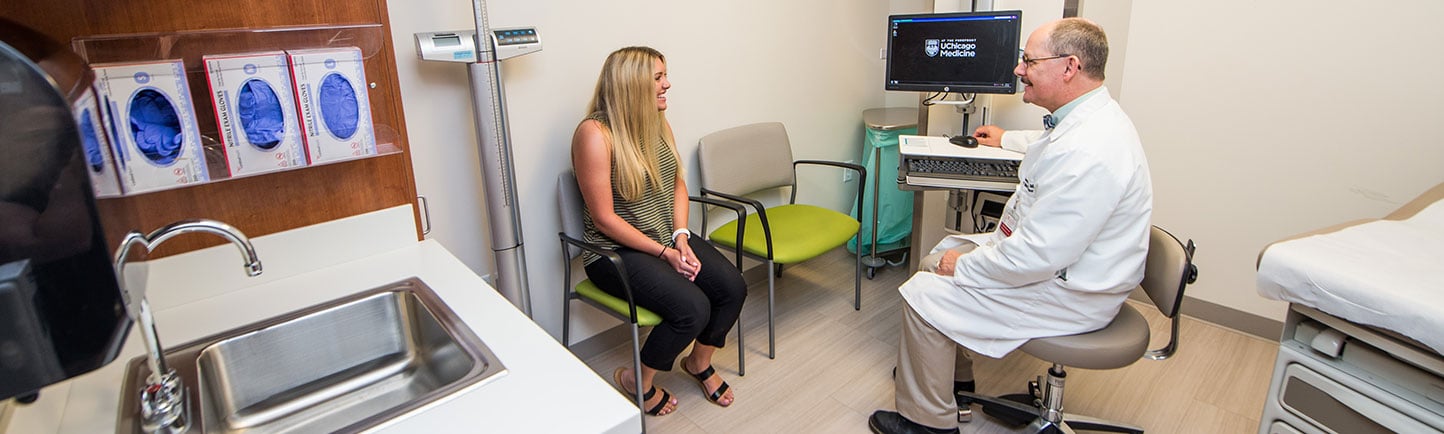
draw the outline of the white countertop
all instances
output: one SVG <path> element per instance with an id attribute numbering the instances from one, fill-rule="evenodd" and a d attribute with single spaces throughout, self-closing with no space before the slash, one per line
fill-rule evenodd
<path id="1" fill-rule="evenodd" d="M 249 323 L 415 276 L 435 291 L 481 339 L 507 369 L 507 373 L 377 427 L 374 431 L 388 433 L 496 432 L 639 433 L 641 417 L 636 407 L 436 242 L 407 240 L 408 224 L 395 235 L 365 234 L 363 247 L 334 246 L 354 242 L 357 237 L 333 226 L 321 228 L 303 228 L 253 240 L 267 272 L 246 287 L 240 275 L 239 257 L 230 245 L 154 261 L 150 267 L 151 296 L 162 344 L 180 344 Z M 143 354 L 141 340 L 133 333 L 118 358 L 99 370 L 43 390 L 37 403 L 16 408 L 10 432 L 83 434 L 113 432 L 125 362 Z M 399 216 L 410 222 L 410 207 L 399 207 L 368 218 L 392 227 Z M 323 257 L 333 264 L 311 269 L 305 257 Z M 219 262 L 233 270 L 218 278 L 210 263 Z M 178 290 L 206 281 L 208 290 Z M 332 237 L 347 241 L 329 244 Z M 344 256 L 367 255 L 351 260 Z M 189 266 L 192 272 L 175 271 Z"/>

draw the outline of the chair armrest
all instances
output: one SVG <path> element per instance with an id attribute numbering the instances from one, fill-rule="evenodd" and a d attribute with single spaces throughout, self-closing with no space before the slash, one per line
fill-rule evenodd
<path id="1" fill-rule="evenodd" d="M 749 205 L 757 212 L 763 228 L 767 254 L 766 258 L 770 260 L 773 256 L 773 246 L 769 223 L 766 214 L 765 208 L 760 201 L 753 199 L 741 196 L 729 194 L 702 188 L 700 190 L 703 196 L 714 195 L 728 200 L 737 203 Z M 743 243 L 742 232 L 740 232 L 743 220 L 739 220 L 739 233 L 737 239 L 738 249 Z"/>
<path id="2" fill-rule="evenodd" d="M 736 232 L 736 238 L 738 241 L 734 246 L 735 264 L 739 271 L 742 267 L 742 255 L 741 242 L 744 230 L 746 219 L 746 207 L 731 201 L 727 201 L 697 196 L 689 196 L 689 200 L 703 203 L 727 208 L 733 210 L 737 217 L 738 224 Z M 704 206 L 704 218 L 706 210 Z M 704 230 L 706 230 L 704 222 Z"/>
<path id="3" fill-rule="evenodd" d="M 796 160 L 794 163 L 794 167 L 801 164 L 823 165 L 843 168 L 857 171 L 860 175 L 865 176 L 866 174 L 866 169 L 862 166 L 857 164 L 826 160 Z"/>
<path id="4" fill-rule="evenodd" d="M 689 200 L 727 208 L 732 210 L 740 216 L 744 216 L 746 214 L 745 207 L 736 201 L 730 200 L 721 200 L 700 196 L 689 196 Z M 712 194 L 722 197 L 722 193 L 712 192 L 708 191 Z"/>
<path id="5" fill-rule="evenodd" d="M 720 197 L 732 203 L 748 205 L 760 211 L 763 207 L 760 201 L 742 196 L 730 194 L 704 188 L 700 189 L 702 196 L 698 198 L 706 198 L 707 195 L 712 195 Z"/>
<path id="6" fill-rule="evenodd" d="M 633 324 L 638 323 L 637 306 L 632 294 L 629 281 L 626 277 L 623 259 L 614 251 L 606 249 L 591 243 L 571 237 L 560 231 L 559 236 L 562 243 L 564 257 L 570 257 L 567 251 L 569 245 L 573 246 L 598 255 L 608 260 L 620 278 L 624 295 L 629 307 L 629 319 Z M 570 285 L 570 265 L 567 265 L 567 281 L 564 285 Z"/>
<path id="7" fill-rule="evenodd" d="M 796 160 L 794 163 L 794 173 L 796 170 L 796 166 L 802 164 L 833 166 L 845 169 L 853 170 L 859 173 L 857 193 L 857 205 L 858 214 L 855 218 L 861 226 L 864 207 L 864 198 L 867 175 L 866 170 L 863 166 L 856 164 L 826 160 Z M 795 204 L 796 198 L 796 189 L 794 185 L 791 194 L 792 196 L 791 201 Z"/>

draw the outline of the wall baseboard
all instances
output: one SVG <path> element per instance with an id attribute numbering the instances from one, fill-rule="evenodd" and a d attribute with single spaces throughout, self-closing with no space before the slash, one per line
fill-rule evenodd
<path id="1" fill-rule="evenodd" d="M 623 323 L 598 333 L 590 337 L 571 345 L 570 350 L 579 359 L 585 360 L 613 349 L 617 346 L 625 344 L 631 339 L 629 326 L 624 321 Z M 645 338 L 646 331 L 643 329 L 641 337 Z"/>
<path id="2" fill-rule="evenodd" d="M 1282 334 L 1283 322 L 1263 317 L 1225 306 L 1191 297 L 1185 296 L 1182 308 L 1184 314 L 1219 326 L 1272 341 L 1278 341 Z M 1136 291 L 1129 298 L 1145 302 L 1150 302 L 1142 292 Z"/>
<path id="3" fill-rule="evenodd" d="M 1274 320 L 1196 298 L 1185 296 L 1183 311 L 1188 316 L 1226 328 L 1272 341 L 1278 341 L 1282 333 L 1283 325 L 1281 321 Z M 574 344 L 570 350 L 580 358 L 586 359 L 626 343 L 630 338 L 630 331 L 626 324 L 621 324 Z M 744 280 L 750 285 L 766 281 L 768 271 L 762 263 L 743 271 Z M 1129 298 L 1145 302 L 1150 302 L 1142 292 L 1135 291 Z"/>

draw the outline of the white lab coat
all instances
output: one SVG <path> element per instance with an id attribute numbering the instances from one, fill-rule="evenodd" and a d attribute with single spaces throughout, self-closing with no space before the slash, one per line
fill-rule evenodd
<path id="1" fill-rule="evenodd" d="M 1149 242 L 1152 195 L 1150 174 L 1138 135 L 1131 121 L 1105 89 L 1086 98 L 1052 131 L 1018 131 L 1004 133 L 1003 147 L 1026 152 L 1019 170 L 1020 184 L 1006 205 L 997 231 L 989 233 L 949 236 L 932 249 L 934 253 L 970 241 L 980 246 L 957 259 L 954 277 L 919 271 L 898 289 L 907 303 L 934 327 L 958 343 L 978 353 L 997 359 L 1032 338 L 1076 334 L 1107 326 L 1129 293 L 1141 281 Z"/>

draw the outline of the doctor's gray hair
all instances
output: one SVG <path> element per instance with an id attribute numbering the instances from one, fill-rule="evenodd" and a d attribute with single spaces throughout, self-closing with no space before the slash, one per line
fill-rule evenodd
<path id="1" fill-rule="evenodd" d="M 1108 55 L 1108 44 L 1106 35 L 1102 28 L 1091 21 L 1081 18 L 1067 18 L 1059 21 L 1049 34 L 1047 46 L 1049 50 L 1056 54 L 1068 54 L 1078 57 L 1082 66 L 1082 71 L 1090 77 L 1100 81 L 1104 79 L 1104 72 Z"/>

